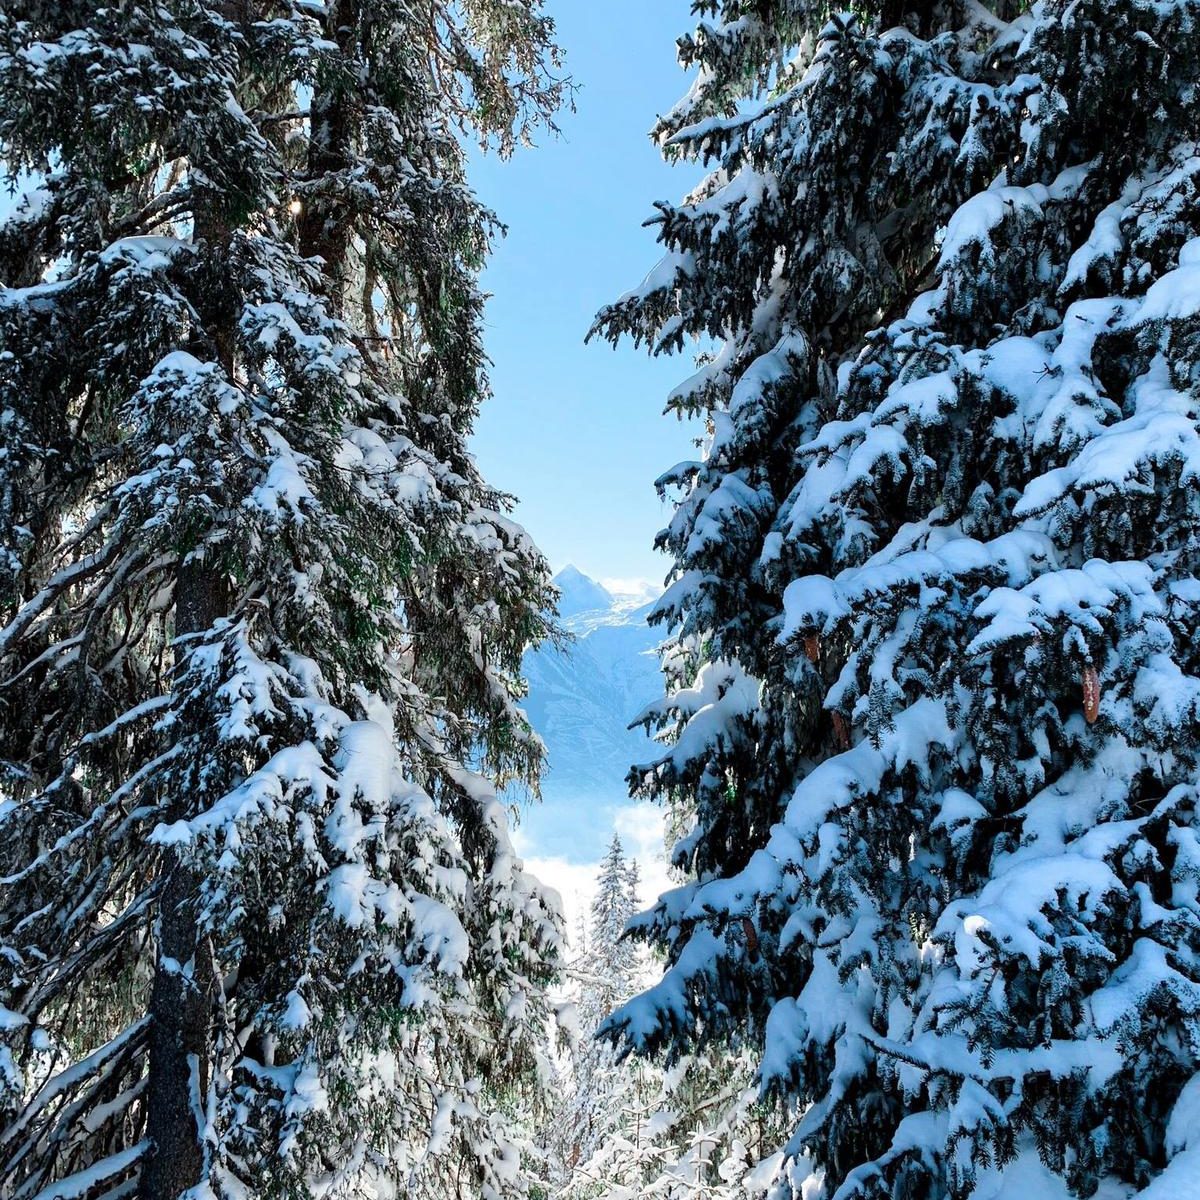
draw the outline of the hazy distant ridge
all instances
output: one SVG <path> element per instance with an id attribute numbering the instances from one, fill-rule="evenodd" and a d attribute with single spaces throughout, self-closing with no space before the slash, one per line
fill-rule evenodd
<path id="1" fill-rule="evenodd" d="M 535 728 L 547 743 L 550 763 L 544 789 L 548 801 L 580 797 L 618 800 L 625 795 L 624 779 L 633 761 L 645 761 L 651 748 L 642 732 L 627 730 L 628 722 L 662 691 L 656 649 L 662 633 L 645 624 L 650 607 L 645 590 L 639 595 L 615 595 L 573 567 L 567 567 L 554 579 L 561 592 L 560 613 L 563 623 L 576 639 L 561 652 L 548 647 L 527 653 L 524 664 L 531 690 L 524 706 Z"/>

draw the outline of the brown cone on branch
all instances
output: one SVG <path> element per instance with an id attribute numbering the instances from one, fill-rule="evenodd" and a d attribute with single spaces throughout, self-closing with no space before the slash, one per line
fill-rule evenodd
<path id="1" fill-rule="evenodd" d="M 744 916 L 741 921 L 743 932 L 745 936 L 749 957 L 752 963 L 757 961 L 759 956 L 759 944 L 757 932 L 750 918 Z"/>
<path id="2" fill-rule="evenodd" d="M 835 711 L 831 714 L 832 729 L 839 748 L 846 751 L 850 746 L 850 730 L 849 725 L 842 713 Z"/>

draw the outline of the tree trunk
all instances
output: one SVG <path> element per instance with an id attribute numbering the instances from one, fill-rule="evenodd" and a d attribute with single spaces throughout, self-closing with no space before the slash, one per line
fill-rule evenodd
<path id="1" fill-rule="evenodd" d="M 173 851 L 166 852 L 163 865 L 165 877 L 160 903 L 159 924 L 159 954 L 151 998 L 150 1065 L 146 1097 L 147 1119 L 146 1134 L 153 1146 L 141 1177 L 142 1200 L 175 1200 L 200 1181 L 203 1171 L 203 1100 L 208 1084 L 210 1039 L 211 965 L 204 962 L 198 943 L 195 908 L 197 878 Z"/>
<path id="2" fill-rule="evenodd" d="M 351 227 L 350 213 L 333 200 L 315 196 L 305 206 L 297 223 L 299 249 L 303 256 L 322 258 L 329 302 L 337 315 L 342 315 L 348 280 L 348 261 Z M 310 103 L 311 133 L 307 178 L 315 182 L 350 166 L 349 150 L 352 134 L 354 96 L 345 80 L 332 80 L 315 90 Z M 348 61 L 355 61 L 354 47 L 358 37 L 358 0 L 334 0 L 326 20 L 326 35 L 336 41 Z"/>
<path id="3" fill-rule="evenodd" d="M 152 1147 L 141 1176 L 140 1200 L 176 1200 L 201 1180 L 204 1170 L 204 1106 L 211 1070 L 214 965 L 199 935 L 197 906 L 201 879 L 173 848 L 163 854 L 158 919 L 158 954 L 150 1002 L 149 1069 L 146 1097 L 146 1135 Z M 208 631 L 229 609 L 226 579 L 198 558 L 180 563 L 175 586 L 175 637 Z M 208 331 L 223 369 L 233 378 L 234 336 L 221 298 Z M 195 240 L 207 243 L 214 262 L 220 261 L 219 248 L 229 244 L 230 226 L 217 214 L 195 215 Z M 165 817 L 171 822 L 194 814 L 197 797 L 190 791 L 172 798 Z M 176 677 L 183 671 L 181 657 L 176 657 Z"/>
<path id="4" fill-rule="evenodd" d="M 150 1005 L 149 1070 L 146 1098 L 147 1136 L 153 1146 L 141 1180 L 141 1200 L 175 1200 L 201 1180 L 204 1165 L 203 1108 L 210 1074 L 213 965 L 199 939 L 196 908 L 200 879 L 172 848 L 163 856 L 161 897 L 159 903 L 159 947 Z M 226 608 L 223 582 L 202 563 L 188 562 L 180 567 L 176 585 L 176 636 L 206 631 Z M 168 810 L 169 821 L 188 815 L 187 797 L 177 797 Z"/>
<path id="5" fill-rule="evenodd" d="M 174 850 L 165 851 L 162 864 L 162 893 L 158 902 L 158 958 L 150 1001 L 150 1077 L 146 1086 L 146 1134 L 153 1145 L 142 1176 L 142 1200 L 175 1200 L 200 1181 L 204 1169 L 203 1104 L 209 1081 L 211 1040 L 212 966 L 198 937 L 196 908 L 199 878 Z M 199 562 L 182 564 L 175 585 L 175 636 L 206 631 L 223 612 L 221 589 L 212 571 Z M 187 797 L 177 797 L 168 812 L 168 821 L 187 816 Z"/>

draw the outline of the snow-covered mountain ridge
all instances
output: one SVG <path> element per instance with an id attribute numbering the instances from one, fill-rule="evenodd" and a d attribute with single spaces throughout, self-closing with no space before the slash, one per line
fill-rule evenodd
<path id="1" fill-rule="evenodd" d="M 592 832 L 602 841 L 611 831 L 613 810 L 629 802 L 624 779 L 634 761 L 646 761 L 655 750 L 640 730 L 630 730 L 628 723 L 662 691 L 657 652 L 661 633 L 645 623 L 653 601 L 650 591 L 614 594 L 570 565 L 553 578 L 560 593 L 559 618 L 573 640 L 560 650 L 549 646 L 528 651 L 524 664 L 530 692 L 523 707 L 548 749 L 548 765 L 540 805 L 530 806 L 521 819 L 524 830 L 546 852 L 595 857 Z"/>
<path id="2" fill-rule="evenodd" d="M 646 592 L 614 594 L 572 566 L 566 568 L 554 578 L 560 590 L 560 619 L 574 640 L 561 650 L 546 646 L 527 653 L 524 665 L 531 689 L 524 706 L 533 725 L 549 747 L 549 767 L 543 789 L 547 807 L 569 799 L 623 801 L 626 794 L 624 779 L 633 761 L 647 758 L 652 748 L 641 731 L 627 729 L 628 724 L 661 690 L 657 651 L 660 634 L 646 624 L 652 601 Z"/>

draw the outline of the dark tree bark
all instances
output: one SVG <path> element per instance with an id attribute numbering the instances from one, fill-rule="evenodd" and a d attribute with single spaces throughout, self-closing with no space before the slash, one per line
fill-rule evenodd
<path id="1" fill-rule="evenodd" d="M 200 1181 L 204 1162 L 201 1106 L 208 1082 L 210 1046 L 211 971 L 198 944 L 195 908 L 196 876 L 171 850 L 164 857 L 159 923 L 160 931 L 159 954 L 151 998 L 150 1065 L 147 1092 L 147 1136 L 153 1146 L 142 1176 L 141 1193 L 143 1200 L 175 1200 Z"/>
<path id="2" fill-rule="evenodd" d="M 146 1098 L 147 1123 L 146 1134 L 152 1146 L 141 1180 L 141 1200 L 175 1200 L 200 1181 L 204 1163 L 203 1104 L 210 1076 L 213 975 L 212 964 L 198 934 L 196 906 L 200 879 L 173 849 L 168 849 L 163 857 L 159 911 L 159 947 L 150 1005 L 149 1075 Z M 205 631 L 225 612 L 224 580 L 203 563 L 191 562 L 181 565 L 176 583 L 176 637 Z M 171 804 L 170 819 L 187 815 L 190 797 L 180 796 Z"/>
<path id="3" fill-rule="evenodd" d="M 350 213 L 335 199 L 315 195 L 306 204 L 297 222 L 298 244 L 304 257 L 321 257 L 328 285 L 328 296 L 337 314 L 342 312 L 347 284 L 347 261 L 352 223 Z M 320 180 L 345 169 L 348 165 L 356 97 L 346 79 L 330 79 L 316 89 L 311 100 L 311 137 L 307 175 L 310 180 Z M 350 60 L 357 38 L 356 26 L 359 20 L 359 0 L 333 0 L 326 23 L 326 35 L 337 42 Z"/>
<path id="4" fill-rule="evenodd" d="M 158 955 L 150 1002 L 149 1074 L 146 1097 L 146 1134 L 152 1148 L 141 1178 L 140 1200 L 175 1200 L 201 1180 L 204 1166 L 203 1105 L 210 1078 L 214 976 L 211 958 L 199 935 L 197 905 L 201 879 L 174 849 L 164 851 L 160 879 Z M 197 557 L 180 563 L 175 586 L 175 638 L 206 631 L 229 610 L 226 578 Z M 230 239 L 230 227 L 218 214 L 196 214 L 195 238 L 206 244 L 214 266 L 222 260 Z M 232 378 L 234 354 L 234 328 L 219 318 L 211 324 L 217 358 Z M 184 819 L 195 811 L 197 795 L 177 795 L 169 805 L 168 820 Z M 176 676 L 181 673 L 186 647 L 176 648 Z M 223 310 L 228 300 L 215 289 L 215 307 Z"/>

